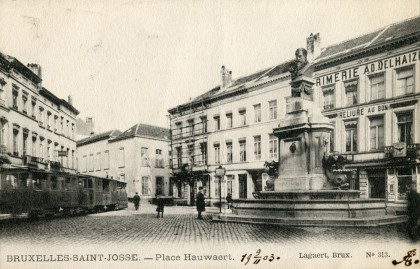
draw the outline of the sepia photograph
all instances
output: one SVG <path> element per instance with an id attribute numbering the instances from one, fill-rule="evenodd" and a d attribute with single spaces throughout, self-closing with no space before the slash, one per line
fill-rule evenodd
<path id="1" fill-rule="evenodd" d="M 420 268 L 420 0 L 297 0 L 293 1 L 279 0 L 106 0 L 0 0 L 0 269 L 40 268 L 325 268 Z"/>

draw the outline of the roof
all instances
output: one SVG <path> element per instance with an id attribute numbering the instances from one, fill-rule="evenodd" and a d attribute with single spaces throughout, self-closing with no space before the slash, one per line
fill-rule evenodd
<path id="1" fill-rule="evenodd" d="M 115 129 L 106 132 L 90 136 L 90 137 L 82 139 L 76 142 L 76 146 L 78 147 L 96 142 L 109 139 L 115 137 L 116 137 L 121 134 L 121 131 Z"/>
<path id="2" fill-rule="evenodd" d="M 39 76 L 35 74 L 32 70 L 23 64 L 17 59 L 14 57 L 4 54 L 0 52 L 0 66 L 4 67 L 8 72 L 11 68 L 12 68 L 17 70 L 26 77 L 34 83 L 37 84 L 41 82 L 42 80 Z"/>
<path id="3" fill-rule="evenodd" d="M 134 137 L 143 137 L 159 139 L 164 140 L 169 140 L 170 136 L 170 132 L 169 129 L 161 127 L 144 124 L 138 123 L 117 136 L 117 137 L 113 138 L 112 141 L 116 141 Z"/>
<path id="4" fill-rule="evenodd" d="M 319 65 L 332 60 L 340 60 L 346 57 L 349 57 L 353 55 L 360 57 L 359 54 L 363 52 L 367 52 L 371 50 L 379 49 L 387 45 L 393 48 L 399 47 L 394 44 L 398 41 L 400 46 L 404 46 L 410 44 L 409 42 L 399 42 L 416 37 L 418 38 L 412 40 L 416 42 L 420 40 L 420 16 L 416 17 L 392 24 L 374 31 L 327 47 L 322 50 L 321 54 L 317 57 L 315 65 Z"/>
<path id="5" fill-rule="evenodd" d="M 328 65 L 335 65 L 337 61 L 352 60 L 352 57 L 359 57 L 364 53 L 378 53 L 377 49 L 384 49 L 395 48 L 407 45 L 411 42 L 416 42 L 420 41 L 420 16 L 409 19 L 383 27 L 374 31 L 327 47 L 322 50 L 320 55 L 314 60 L 315 69 L 318 70 Z M 169 109 L 169 113 L 175 113 L 192 107 L 200 105 L 202 101 L 207 101 L 232 94 L 241 89 L 245 89 L 254 83 L 258 85 L 258 82 L 268 81 L 272 78 L 289 72 L 289 67 L 293 62 L 293 58 L 273 67 L 267 68 L 239 78 L 233 81 L 229 87 L 223 89 L 219 86 L 212 89 L 186 103 L 180 105 L 174 108 Z M 409 42 L 406 40 L 412 40 Z"/>

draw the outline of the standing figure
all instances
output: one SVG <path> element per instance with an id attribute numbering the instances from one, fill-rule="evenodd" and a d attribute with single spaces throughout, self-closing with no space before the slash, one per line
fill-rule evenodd
<path id="1" fill-rule="evenodd" d="M 205 211 L 205 200 L 203 192 L 203 187 L 199 187 L 199 191 L 197 195 L 196 208 L 197 206 L 198 215 L 198 219 L 203 219 L 201 215 L 202 212 Z"/>
<path id="2" fill-rule="evenodd" d="M 133 198 L 134 206 L 135 206 L 135 210 L 138 210 L 140 202 L 140 197 L 137 192 L 136 192 Z"/>
<path id="3" fill-rule="evenodd" d="M 156 207 L 157 214 L 157 218 L 161 217 L 162 219 L 163 217 L 163 215 L 165 203 L 164 199 L 160 198 L 162 197 L 156 196 L 157 200 L 157 209 Z"/>
<path id="4" fill-rule="evenodd" d="M 231 193 L 228 193 L 226 197 L 226 200 L 228 207 L 226 208 L 230 209 L 232 207 L 232 203 L 233 201 Z"/>

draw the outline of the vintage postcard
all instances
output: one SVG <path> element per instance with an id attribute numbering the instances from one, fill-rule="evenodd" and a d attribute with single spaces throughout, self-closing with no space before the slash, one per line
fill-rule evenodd
<path id="1" fill-rule="evenodd" d="M 0 268 L 360 268 L 420 268 L 420 4 L 418 0 L 386 0 L 210 1 L 180 0 L 176 1 L 126 0 L 57 1 L 0 0 Z"/>

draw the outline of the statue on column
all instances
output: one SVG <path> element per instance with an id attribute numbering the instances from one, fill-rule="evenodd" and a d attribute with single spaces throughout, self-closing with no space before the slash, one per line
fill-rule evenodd
<path id="1" fill-rule="evenodd" d="M 307 59 L 307 51 L 303 48 L 298 48 L 295 53 L 295 60 L 291 65 L 289 70 L 291 74 L 291 78 L 292 80 L 291 84 L 292 88 L 292 97 L 302 97 L 312 100 L 312 87 L 313 83 L 305 83 L 305 81 L 311 81 L 312 79 L 313 67 L 309 63 Z"/>

